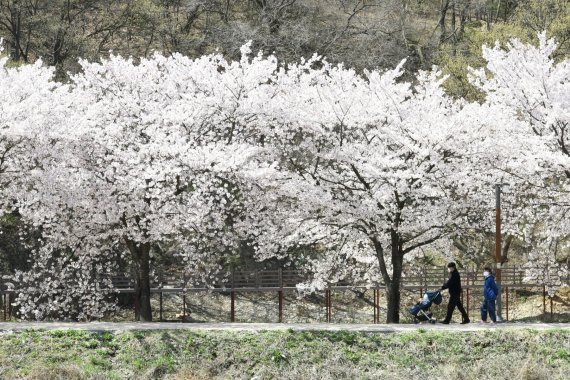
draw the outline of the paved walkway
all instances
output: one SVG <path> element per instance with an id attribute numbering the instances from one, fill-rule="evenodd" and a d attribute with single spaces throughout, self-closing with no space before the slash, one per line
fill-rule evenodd
<path id="1" fill-rule="evenodd" d="M 495 325 L 472 323 L 466 325 L 456 324 L 445 325 L 439 324 L 432 325 L 428 324 L 341 324 L 296 324 L 274 323 L 192 323 L 160 322 L 145 323 L 141 322 L 122 322 L 118 323 L 108 322 L 74 323 L 60 322 L 0 322 L 0 334 L 16 331 L 23 331 L 29 329 L 37 329 L 54 330 L 59 329 L 84 330 L 97 332 L 106 331 L 153 330 L 175 330 L 214 331 L 218 330 L 233 331 L 289 330 L 298 331 L 316 330 L 331 331 L 351 331 L 381 333 L 392 333 L 412 331 L 420 329 L 442 331 L 463 331 L 467 332 L 494 329 L 508 330 L 515 329 L 535 329 L 539 330 L 558 329 L 570 331 L 570 323 L 502 323 Z"/>

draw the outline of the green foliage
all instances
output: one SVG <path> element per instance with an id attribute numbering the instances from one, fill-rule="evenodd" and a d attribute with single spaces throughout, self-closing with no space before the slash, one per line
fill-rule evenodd
<path id="1" fill-rule="evenodd" d="M 63 374 L 68 378 L 194 378 L 285 378 L 298 379 L 315 377 L 360 378 L 364 377 L 404 379 L 420 376 L 437 378 L 458 376 L 452 368 L 459 366 L 464 379 L 477 379 L 483 367 L 488 378 L 499 379 L 520 378 L 520 374 L 541 374 L 548 371 L 550 379 L 564 379 L 570 369 L 570 330 L 545 331 L 531 330 L 495 330 L 467 333 L 423 329 L 419 331 L 389 334 L 380 334 L 343 331 L 270 331 L 256 332 L 194 331 L 188 330 L 111 333 L 93 333 L 80 331 L 60 330 L 46 332 L 32 331 L 4 334 L 0 340 L 0 376 L 7 378 L 28 377 L 54 379 Z"/>
<path id="2" fill-rule="evenodd" d="M 444 86 L 447 92 L 455 97 L 462 97 L 471 101 L 479 101 L 483 100 L 483 94 L 471 85 L 468 80 L 468 67 L 478 68 L 483 67 L 486 63 L 482 57 L 482 45 L 491 47 L 498 43 L 504 47 L 513 38 L 517 38 L 525 43 L 538 43 L 538 33 L 546 30 L 548 37 L 553 37 L 560 43 L 555 58 L 560 59 L 570 56 L 570 6 L 567 0 L 522 0 L 511 16 L 505 21 L 498 21 L 492 24 L 490 30 L 487 30 L 486 24 L 480 21 L 469 22 L 465 23 L 465 33 L 456 41 L 452 41 L 440 46 L 436 62 L 449 77 Z"/>

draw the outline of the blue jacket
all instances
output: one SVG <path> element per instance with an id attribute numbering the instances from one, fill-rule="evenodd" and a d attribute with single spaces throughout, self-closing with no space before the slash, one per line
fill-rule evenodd
<path id="1" fill-rule="evenodd" d="M 485 300 L 489 300 L 492 301 L 496 300 L 499 291 L 494 279 L 493 275 L 489 275 L 485 280 L 484 285 L 484 294 Z"/>

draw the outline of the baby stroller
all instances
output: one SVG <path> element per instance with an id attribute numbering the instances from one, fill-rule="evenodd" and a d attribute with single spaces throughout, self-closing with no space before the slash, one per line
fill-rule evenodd
<path id="1" fill-rule="evenodd" d="M 414 315 L 414 323 L 424 322 L 428 321 L 433 324 L 435 324 L 435 319 L 432 319 L 432 313 L 428 312 L 432 304 L 438 305 L 442 302 L 442 298 L 441 294 L 439 290 L 431 292 L 429 291 L 425 293 L 421 301 L 409 309 L 410 314 Z"/>

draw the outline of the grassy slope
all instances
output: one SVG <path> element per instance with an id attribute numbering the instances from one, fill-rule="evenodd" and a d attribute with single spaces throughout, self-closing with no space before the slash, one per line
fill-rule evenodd
<path id="1" fill-rule="evenodd" d="M 436 332 L 420 330 L 413 333 L 385 334 L 372 334 L 345 332 L 225 332 L 157 331 L 153 332 L 93 333 L 78 331 L 34 331 L 0 335 L 0 378 L 67 379 L 100 378 L 165 378 L 182 379 L 227 378 L 259 379 L 356 378 L 408 379 L 417 376 L 440 379 L 566 379 L 570 370 L 570 331 L 506 331 L 494 330 L 472 333 Z"/>

